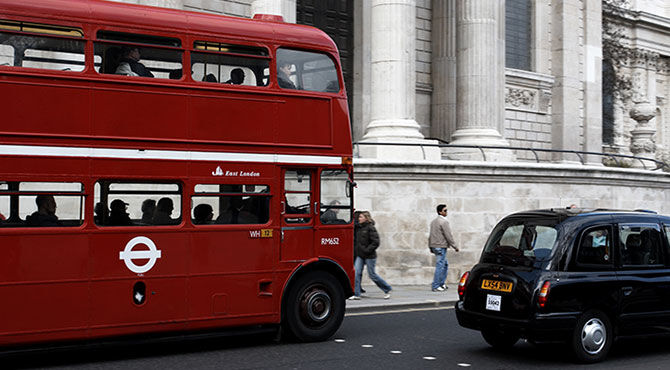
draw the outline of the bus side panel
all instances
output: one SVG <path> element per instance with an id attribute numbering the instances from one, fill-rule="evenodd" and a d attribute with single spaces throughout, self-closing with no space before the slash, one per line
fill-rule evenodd
<path id="1" fill-rule="evenodd" d="M 99 136 L 171 139 L 182 139 L 188 136 L 188 111 L 184 105 L 184 95 L 159 91 L 152 87 L 123 85 L 118 89 L 106 88 L 93 90 L 92 108 L 93 122 L 93 134 Z"/>
<path id="2" fill-rule="evenodd" d="M 353 231 L 350 225 L 344 225 L 341 227 L 322 227 L 316 230 L 314 244 L 316 248 L 318 257 L 330 259 L 338 263 L 347 274 L 352 284 L 354 280 L 353 255 Z"/>
<path id="3" fill-rule="evenodd" d="M 0 127 L 0 133 L 23 133 L 67 135 L 89 135 L 89 125 L 81 123 L 88 122 L 90 115 L 90 95 L 87 86 L 81 86 L 79 82 L 71 82 L 64 79 L 24 78 L 15 78 L 13 82 L 9 82 L 5 78 L 0 85 L 0 98 L 2 102 L 3 116 L 3 123 Z"/>
<path id="4" fill-rule="evenodd" d="M 331 109 L 329 99 L 308 97 L 290 97 L 286 96 L 286 103 L 279 107 L 275 120 L 280 123 L 277 132 L 277 137 L 276 142 L 280 144 L 294 144 L 310 146 L 333 146 L 333 141 Z"/>
<path id="5" fill-rule="evenodd" d="M 14 235 L 0 231 L 0 246 L 2 246 L 3 258 L 0 258 L 0 269 L 2 276 L 0 283 L 0 296 L 3 300 L 0 309 L 0 344 L 19 342 L 49 340 L 71 338 L 84 335 L 88 317 L 88 292 L 89 288 L 87 264 L 88 256 L 88 235 L 63 233 L 61 228 L 50 228 L 48 235 L 45 227 L 33 234 L 23 233 Z"/>
<path id="6" fill-rule="evenodd" d="M 263 227 L 259 226 L 242 229 L 192 232 L 192 247 L 189 261 L 190 275 L 188 287 L 189 291 L 189 318 L 194 328 L 207 326 L 207 320 L 242 318 L 254 316 L 258 317 L 276 314 L 278 310 L 275 303 L 280 291 L 273 283 L 273 272 L 274 238 L 258 238 L 257 233 Z"/>
<path id="7" fill-rule="evenodd" d="M 90 265 L 92 277 L 91 282 L 91 304 L 92 336 L 123 334 L 138 332 L 183 329 L 186 316 L 186 263 L 189 253 L 187 233 L 175 232 L 174 227 L 166 226 L 164 232 L 157 231 L 161 227 L 153 227 L 149 229 L 135 226 L 131 232 L 127 229 L 116 233 L 100 232 L 91 235 L 91 248 Z M 131 248 L 126 248 L 129 243 L 138 237 L 146 237 L 154 243 L 156 252 L 155 264 L 146 272 L 134 272 L 126 264 L 127 259 L 121 257 L 121 252 L 132 253 L 151 250 L 146 244 L 138 244 Z M 135 300 L 137 292 L 135 288 L 137 283 L 143 283 L 146 288 L 142 297 L 144 301 L 138 304 Z M 134 258 L 131 262 L 137 266 L 146 266 L 151 260 L 144 258 Z"/>
<path id="8" fill-rule="evenodd" d="M 196 140 L 231 142 L 250 142 L 271 144 L 274 138 L 274 132 L 279 126 L 275 116 L 277 105 L 284 103 L 271 98 L 262 99 L 249 97 L 245 98 L 238 98 L 229 93 L 216 92 L 210 96 L 198 95 L 189 98 L 191 126 L 190 136 Z"/>

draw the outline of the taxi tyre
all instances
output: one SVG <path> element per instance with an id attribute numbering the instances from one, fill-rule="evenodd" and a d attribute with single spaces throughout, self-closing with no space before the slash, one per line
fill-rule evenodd
<path id="1" fill-rule="evenodd" d="M 495 349 L 508 349 L 515 345 L 520 338 L 519 333 L 511 331 L 505 331 L 501 329 L 493 328 L 482 328 L 481 333 L 485 341 Z"/>
<path id="2" fill-rule="evenodd" d="M 323 341 L 334 335 L 342 323 L 345 311 L 344 290 L 335 277 L 328 273 L 321 271 L 315 271 L 300 277 L 290 289 L 285 304 L 285 313 L 284 328 L 293 338 L 303 342 Z"/>
<path id="3" fill-rule="evenodd" d="M 575 327 L 570 345 L 576 358 L 580 362 L 589 363 L 593 363 L 601 361 L 606 357 L 612 345 L 613 339 L 613 327 L 607 315 L 598 310 L 590 310 L 580 316 Z"/>

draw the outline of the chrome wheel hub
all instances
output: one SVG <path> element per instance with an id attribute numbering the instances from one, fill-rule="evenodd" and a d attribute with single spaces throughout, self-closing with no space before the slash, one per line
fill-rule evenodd
<path id="1" fill-rule="evenodd" d="M 592 355 L 598 354 L 603 348 L 606 342 L 607 334 L 605 326 L 601 320 L 597 318 L 592 318 L 584 324 L 581 333 L 581 343 L 584 350 L 588 353 Z"/>

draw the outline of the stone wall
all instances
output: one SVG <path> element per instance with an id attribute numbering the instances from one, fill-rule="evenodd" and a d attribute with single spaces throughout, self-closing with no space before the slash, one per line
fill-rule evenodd
<path id="1" fill-rule="evenodd" d="M 448 252 L 449 268 L 448 279 L 450 283 L 457 282 L 461 274 L 471 268 L 478 260 L 484 243 L 490 231 L 501 218 L 513 212 L 541 208 L 564 207 L 574 204 L 584 208 L 651 209 L 663 214 L 670 214 L 670 175 L 659 171 L 655 172 L 630 169 L 617 169 L 598 166 L 536 164 L 488 164 L 484 162 L 465 162 L 445 161 L 441 162 L 387 163 L 363 159 L 355 159 L 355 177 L 358 185 L 355 194 L 355 206 L 357 210 L 369 210 L 377 223 L 381 241 L 376 270 L 391 284 L 430 284 L 434 269 L 434 259 L 427 249 L 428 224 L 436 215 L 435 206 L 440 203 L 447 204 L 449 211 L 448 218 L 462 252 Z"/>

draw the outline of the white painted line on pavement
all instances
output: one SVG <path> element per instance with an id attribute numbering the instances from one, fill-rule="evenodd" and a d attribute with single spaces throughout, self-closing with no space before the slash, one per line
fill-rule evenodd
<path id="1" fill-rule="evenodd" d="M 347 341 L 344 339 L 335 339 L 334 341 L 337 343 L 343 343 Z"/>
<path id="2" fill-rule="evenodd" d="M 392 354 L 400 354 L 403 352 L 398 350 L 397 350 L 393 350 L 389 352 Z"/>
<path id="3" fill-rule="evenodd" d="M 361 346 L 361 347 L 366 348 L 373 348 L 374 346 L 370 344 L 364 344 L 362 345 Z"/>
<path id="4" fill-rule="evenodd" d="M 394 310 L 375 311 L 367 312 L 361 312 L 345 313 L 345 317 L 361 316 L 381 314 L 399 313 L 412 312 L 426 311 L 439 310 L 445 310 L 454 309 L 454 306 L 448 306 L 446 307 L 439 307 L 417 308 L 402 309 Z"/>
<path id="5" fill-rule="evenodd" d="M 431 361 L 436 360 L 436 357 L 428 356 L 423 357 L 424 360 L 428 360 Z"/>

